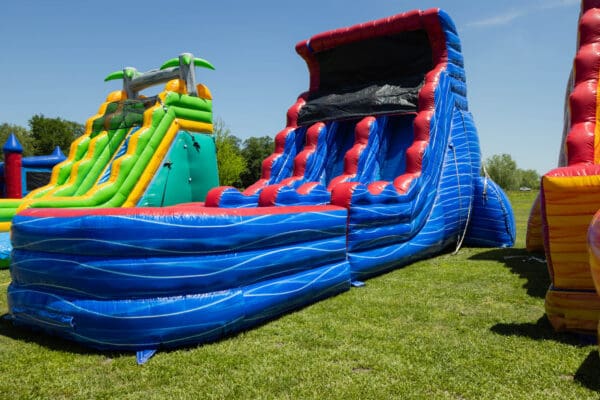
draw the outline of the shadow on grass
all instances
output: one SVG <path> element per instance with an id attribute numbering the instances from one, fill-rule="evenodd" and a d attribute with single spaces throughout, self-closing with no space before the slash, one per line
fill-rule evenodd
<path id="1" fill-rule="evenodd" d="M 505 264 L 513 273 L 518 275 L 522 278 L 526 279 L 526 283 L 523 286 L 526 290 L 529 296 L 543 299 L 550 284 L 550 280 L 547 269 L 546 264 L 536 260 L 543 259 L 543 255 L 537 255 L 529 252 L 525 249 L 505 248 L 501 249 L 494 249 L 482 252 L 474 255 L 469 258 L 471 260 L 497 261 Z"/>
<path id="2" fill-rule="evenodd" d="M 524 337 L 536 340 L 552 340 L 558 342 L 575 346 L 587 346 L 597 343 L 596 335 L 589 335 L 573 333 L 560 333 L 555 331 L 546 316 L 545 314 L 535 323 L 500 323 L 492 326 L 490 330 L 495 333 L 506 336 L 517 336 Z"/>
<path id="3" fill-rule="evenodd" d="M 574 380 L 579 383 L 583 386 L 591 390 L 600 391 L 600 358 L 599 354 L 597 350 L 591 352 L 583 362 L 576 372 L 574 376 Z"/>
<path id="4" fill-rule="evenodd" d="M 131 356 L 131 353 L 103 351 L 93 349 L 48 333 L 39 329 L 32 329 L 22 326 L 16 325 L 8 318 L 8 314 L 0 315 L 0 335 L 9 338 L 25 343 L 34 343 L 50 350 L 54 351 L 84 355 L 103 355 L 109 358 L 116 358 L 122 356 Z"/>

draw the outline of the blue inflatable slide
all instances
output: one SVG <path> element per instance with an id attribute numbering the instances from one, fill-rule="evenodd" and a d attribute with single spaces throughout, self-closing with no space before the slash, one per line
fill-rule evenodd
<path id="1" fill-rule="evenodd" d="M 346 290 L 368 278 L 464 244 L 474 246 L 512 246 L 515 236 L 514 218 L 507 197 L 495 183 L 480 175 L 481 161 L 478 138 L 466 97 L 466 84 L 461 47 L 454 24 L 444 11 L 432 9 L 405 13 L 359 25 L 320 34 L 299 43 L 295 49 L 306 62 L 310 75 L 310 86 L 288 111 L 286 127 L 276 136 L 274 153 L 263 162 L 262 178 L 243 192 L 231 187 L 213 188 L 204 203 L 193 203 L 161 208 L 86 209 L 26 209 L 13 220 L 11 282 L 8 291 L 10 315 L 14 322 L 37 328 L 101 349 L 137 351 L 140 358 L 158 349 L 211 341 L 258 324 L 282 314 Z"/>

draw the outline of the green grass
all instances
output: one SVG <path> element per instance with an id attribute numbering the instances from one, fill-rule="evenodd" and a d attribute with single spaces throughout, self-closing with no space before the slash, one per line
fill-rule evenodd
<path id="1" fill-rule="evenodd" d="M 95 352 L 62 340 L 16 328 L 5 321 L 0 323 L 0 399 L 9 399 L 325 399 L 598 399 L 600 388 L 600 360 L 596 345 L 587 344 L 580 337 L 555 333 L 544 316 L 543 297 L 549 283 L 545 265 L 531 260 L 523 249 L 526 221 L 535 193 L 512 193 L 511 198 L 516 213 L 519 239 L 515 249 L 481 249 L 463 248 L 458 255 L 444 255 L 416 263 L 368 281 L 365 288 L 355 289 L 288 315 L 255 329 L 212 344 L 159 353 L 143 366 L 136 366 L 134 355 Z M 5 291 L 10 278 L 7 270 L 0 272 L 0 315 L 7 312 Z"/>

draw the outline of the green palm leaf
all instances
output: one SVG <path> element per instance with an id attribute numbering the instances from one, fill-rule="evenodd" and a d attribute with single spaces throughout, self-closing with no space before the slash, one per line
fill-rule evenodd
<path id="1" fill-rule="evenodd" d="M 199 58 L 193 58 L 187 54 L 183 56 L 185 64 L 189 65 L 193 62 L 194 66 L 215 70 L 215 68 L 209 61 Z M 159 69 L 163 70 L 167 68 L 179 66 L 179 58 L 173 58 L 164 63 Z"/>
<path id="2" fill-rule="evenodd" d="M 116 71 L 111 73 L 107 76 L 105 77 L 104 81 L 106 82 L 111 80 L 122 79 L 123 79 L 124 75 L 123 69 L 119 71 Z"/>
<path id="3" fill-rule="evenodd" d="M 132 67 L 128 67 L 123 70 L 110 73 L 104 80 L 105 82 L 107 81 L 119 79 L 123 79 L 125 77 L 131 79 L 139 75 L 138 71 L 134 68 Z"/>

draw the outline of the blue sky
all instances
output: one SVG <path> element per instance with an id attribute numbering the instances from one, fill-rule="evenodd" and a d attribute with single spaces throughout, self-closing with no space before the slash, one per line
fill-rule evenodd
<path id="1" fill-rule="evenodd" d="M 25 126 L 32 115 L 37 114 L 83 122 L 95 113 L 109 92 L 120 88 L 120 82 L 102 82 L 108 73 L 130 66 L 142 71 L 159 67 L 165 61 L 185 51 L 209 60 L 217 67 L 216 71 L 197 69 L 197 79 L 210 87 L 214 100 L 214 113 L 239 137 L 274 135 L 285 126 L 285 111 L 308 86 L 308 73 L 302 60 L 294 51 L 294 44 L 317 33 L 419 8 L 439 7 L 447 11 L 456 23 L 463 46 L 469 102 L 479 133 L 484 159 L 494 154 L 507 153 L 512 155 L 519 167 L 544 173 L 556 166 L 562 131 L 565 86 L 575 53 L 580 0 L 511 0 L 495 1 L 453 0 L 380 0 L 358 1 L 336 0 L 309 0 L 288 2 L 271 0 L 240 1 L 226 0 L 213 1 L 181 0 L 174 2 L 147 0 L 142 2 L 73 0 L 21 0 L 2 3 L 0 15 L 0 89 L 0 121 Z"/>

